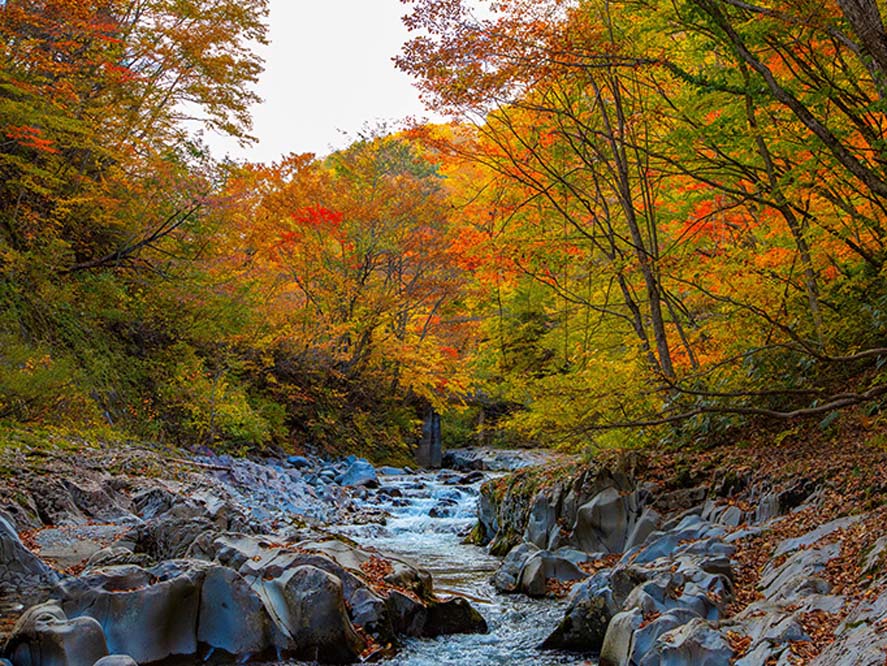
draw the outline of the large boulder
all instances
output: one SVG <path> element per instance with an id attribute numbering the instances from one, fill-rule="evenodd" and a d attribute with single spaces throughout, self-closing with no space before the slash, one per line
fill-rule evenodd
<path id="1" fill-rule="evenodd" d="M 226 567 L 214 566 L 206 572 L 202 587 L 197 632 L 197 641 L 226 651 L 231 654 L 244 656 L 262 652 L 274 645 L 274 626 L 261 598 L 241 575 Z"/>
<path id="2" fill-rule="evenodd" d="M 197 648 L 197 626 L 204 567 L 192 562 L 164 563 L 148 571 L 135 565 L 109 567 L 93 571 L 80 578 L 67 580 L 61 585 L 64 598 L 63 607 L 69 617 L 91 617 L 98 621 L 104 629 L 110 652 L 129 654 L 140 663 L 157 661 L 173 655 L 193 655 Z"/>
<path id="3" fill-rule="evenodd" d="M 54 589 L 59 579 L 58 574 L 51 569 L 39 558 L 28 550 L 22 543 L 11 522 L 0 514 L 0 598 L 10 597 L 19 602 L 32 603 L 45 600 L 50 591 Z"/>
<path id="4" fill-rule="evenodd" d="M 530 556 L 521 571 L 518 589 L 529 596 L 538 597 L 545 596 L 548 592 L 548 580 L 554 580 L 561 582 L 578 581 L 588 576 L 572 562 L 564 558 L 546 551 L 540 551 Z"/>
<path id="5" fill-rule="evenodd" d="M 535 544 L 526 542 L 516 546 L 510 550 L 491 580 L 495 588 L 501 592 L 512 593 L 518 590 L 522 570 L 529 558 L 540 550 Z"/>
<path id="6" fill-rule="evenodd" d="M 96 620 L 86 617 L 69 619 L 57 603 L 50 601 L 31 608 L 19 618 L 5 647 L 4 652 L 16 666 L 90 666 L 109 653 L 102 627 Z"/>
<path id="7" fill-rule="evenodd" d="M 546 493 L 540 491 L 531 507 L 527 521 L 527 526 L 524 536 L 527 541 L 543 549 L 549 549 L 557 546 L 556 542 L 560 533 L 557 510 L 555 506 L 551 503 Z"/>
<path id="8" fill-rule="evenodd" d="M 590 579 L 573 587 L 568 599 L 568 606 L 564 617 L 558 626 L 544 641 L 542 647 L 546 649 L 562 649 L 585 652 L 600 652 L 611 618 L 619 609 L 619 605 L 614 601 L 609 572 L 601 572 Z"/>
<path id="9" fill-rule="evenodd" d="M 428 612 L 426 605 L 413 596 L 396 590 L 391 590 L 386 599 L 386 605 L 393 628 L 396 633 L 414 637 L 422 636 L 427 622 Z"/>
<path id="10" fill-rule="evenodd" d="M 576 520 L 573 531 L 574 538 L 580 547 L 587 552 L 620 553 L 625 549 L 625 545 L 638 517 L 638 504 L 636 494 L 623 495 L 614 487 L 607 487 L 578 509 Z"/>
<path id="11" fill-rule="evenodd" d="M 640 628 L 643 622 L 643 613 L 636 608 L 616 614 L 612 619 L 606 631 L 600 651 L 600 666 L 631 666 L 630 660 L 632 653 L 634 635 Z"/>
<path id="12" fill-rule="evenodd" d="M 312 566 L 305 565 L 287 569 L 278 577 L 257 582 L 256 588 L 281 633 L 278 639 L 281 647 L 299 657 L 334 663 L 348 663 L 356 660 L 366 646 L 364 640 L 358 635 L 350 621 L 339 579 L 327 572 Z"/>
<path id="13" fill-rule="evenodd" d="M 472 607 L 468 601 L 460 597 L 455 597 L 448 600 L 433 603 L 428 606 L 427 618 L 423 632 L 423 636 L 430 637 L 462 633 L 487 633 L 488 627 L 485 620 L 477 610 Z"/>
<path id="14" fill-rule="evenodd" d="M 677 628 L 662 635 L 657 642 L 656 650 L 647 654 L 651 657 L 643 661 L 644 666 L 706 666 L 724 666 L 730 663 L 734 656 L 734 652 L 723 635 L 703 620 L 697 618 Z"/>

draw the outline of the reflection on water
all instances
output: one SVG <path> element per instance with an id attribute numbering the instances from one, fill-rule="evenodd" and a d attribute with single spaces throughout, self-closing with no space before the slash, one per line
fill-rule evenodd
<path id="1" fill-rule="evenodd" d="M 376 495 L 378 504 L 392 515 L 385 526 L 372 525 L 344 526 L 337 530 L 358 542 L 409 561 L 430 571 L 438 593 L 450 591 L 465 595 L 485 617 L 490 628 L 490 634 L 445 636 L 434 639 L 409 639 L 396 658 L 382 663 L 388 666 L 428 666 L 442 664 L 461 664 L 473 666 L 517 664 L 545 666 L 557 664 L 594 664 L 591 660 L 572 654 L 537 650 L 536 646 L 551 632 L 563 615 L 563 601 L 531 600 L 521 595 L 500 595 L 488 581 L 500 562 L 481 548 L 461 543 L 462 537 L 475 523 L 479 482 L 465 486 L 446 485 L 433 474 L 382 478 L 383 487 L 391 490 L 391 496 L 382 491 Z"/>

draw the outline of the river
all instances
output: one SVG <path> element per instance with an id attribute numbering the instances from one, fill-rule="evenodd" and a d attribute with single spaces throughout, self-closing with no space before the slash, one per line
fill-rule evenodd
<path id="1" fill-rule="evenodd" d="M 381 477 L 382 490 L 370 501 L 390 514 L 385 525 L 341 525 L 335 530 L 365 546 L 370 546 L 426 569 L 432 574 L 436 591 L 442 595 L 451 592 L 467 596 L 484 617 L 490 628 L 489 634 L 444 636 L 434 639 L 408 639 L 396 658 L 381 662 L 389 666 L 429 666 L 441 664 L 461 664 L 473 666 L 512 664 L 539 666 L 595 663 L 574 654 L 538 650 L 536 646 L 554 629 L 563 614 L 563 601 L 548 599 L 531 599 L 522 595 L 504 595 L 497 592 L 488 580 L 499 564 L 499 559 L 489 555 L 483 548 L 462 543 L 463 536 L 475 524 L 480 481 L 467 485 L 451 485 L 456 478 L 445 472 Z"/>

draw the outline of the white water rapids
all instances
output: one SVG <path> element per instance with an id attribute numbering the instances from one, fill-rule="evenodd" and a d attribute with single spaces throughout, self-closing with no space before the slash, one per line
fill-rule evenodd
<path id="1" fill-rule="evenodd" d="M 480 481 L 470 485 L 445 485 L 446 474 L 421 473 L 410 475 L 381 477 L 382 487 L 401 497 L 391 497 L 379 492 L 374 504 L 390 513 L 386 525 L 345 525 L 335 530 L 360 543 L 409 561 L 431 572 L 437 594 L 456 593 L 466 596 L 485 618 L 490 628 L 490 633 L 442 636 L 434 639 L 407 639 L 404 646 L 394 659 L 383 662 L 386 666 L 432 666 L 442 664 L 459 664 L 467 666 L 485 666 L 519 664 L 526 666 L 547 666 L 557 664 L 593 664 L 593 662 L 574 654 L 538 650 L 536 646 L 552 631 L 563 616 L 563 601 L 530 599 L 522 595 L 503 595 L 497 592 L 488 580 L 501 562 L 480 547 L 462 544 L 463 536 L 475 524 Z M 435 508 L 445 516 L 435 518 L 430 515 Z"/>

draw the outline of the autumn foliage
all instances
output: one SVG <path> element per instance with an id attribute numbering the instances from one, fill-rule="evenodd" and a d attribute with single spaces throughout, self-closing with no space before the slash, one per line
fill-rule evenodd
<path id="1" fill-rule="evenodd" d="M 396 63 L 414 77 L 428 104 L 454 115 L 452 124 L 369 131 L 330 156 L 292 154 L 273 164 L 219 164 L 203 148 L 194 129 L 222 131 L 248 142 L 252 85 L 262 66 L 248 46 L 264 40 L 265 0 L 8 1 L 0 8 L 0 418 L 28 422 L 101 424 L 162 440 L 211 446 L 357 449 L 380 457 L 407 456 L 425 410 L 442 410 L 447 437 L 462 442 L 498 437 L 519 443 L 599 446 L 652 436 L 675 445 L 727 437 L 749 419 L 816 418 L 826 427 L 838 409 L 859 405 L 875 416 L 887 391 L 882 369 L 887 339 L 887 153 L 887 52 L 879 9 L 870 0 L 810 2 L 539 0 L 405 0 L 412 36 Z"/>

